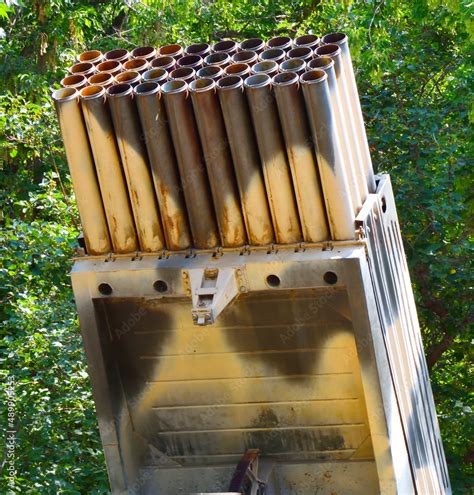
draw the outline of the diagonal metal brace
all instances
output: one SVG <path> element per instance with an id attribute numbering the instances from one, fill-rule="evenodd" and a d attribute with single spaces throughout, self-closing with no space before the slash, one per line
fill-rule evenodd
<path id="1" fill-rule="evenodd" d="M 192 269 L 188 270 L 188 275 L 191 292 L 193 308 L 192 313 L 193 320 L 195 324 L 201 326 L 213 324 L 218 316 L 224 309 L 239 293 L 239 287 L 234 268 L 209 268 L 207 269 Z"/>

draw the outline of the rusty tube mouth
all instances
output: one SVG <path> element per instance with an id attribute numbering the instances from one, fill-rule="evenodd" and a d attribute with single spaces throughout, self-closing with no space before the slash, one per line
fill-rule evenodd
<path id="1" fill-rule="evenodd" d="M 110 60 L 102 62 L 96 66 L 96 69 L 100 72 L 114 73 L 118 72 L 122 70 L 122 65 L 119 61 L 115 60 Z"/>
<path id="2" fill-rule="evenodd" d="M 126 83 L 130 84 L 137 83 L 140 81 L 141 77 L 140 73 L 136 71 L 129 70 L 124 72 L 123 72 L 114 77 L 117 83 Z"/>
<path id="3" fill-rule="evenodd" d="M 255 74 L 251 76 L 248 77 L 244 82 L 244 86 L 249 89 L 257 89 L 265 87 L 270 85 L 271 83 L 271 78 L 267 74 L 261 73 L 259 74 Z"/>
<path id="4" fill-rule="evenodd" d="M 138 96 L 138 97 L 142 96 L 146 96 L 156 94 L 160 92 L 160 86 L 158 83 L 150 81 L 151 82 L 144 82 L 138 85 L 134 88 L 134 94 Z"/>
<path id="5" fill-rule="evenodd" d="M 272 81 L 273 85 L 280 87 L 288 86 L 296 84 L 298 84 L 299 80 L 299 75 L 295 72 L 288 71 L 286 72 L 280 73 L 273 77 Z"/>
<path id="6" fill-rule="evenodd" d="M 238 48 L 238 44 L 236 41 L 232 40 L 224 40 L 214 44 L 212 47 L 212 51 L 215 52 L 222 52 L 230 54 L 232 54 L 236 52 Z"/>
<path id="7" fill-rule="evenodd" d="M 288 51 L 287 56 L 289 59 L 293 58 L 307 60 L 312 58 L 313 54 L 313 50 L 311 48 L 304 46 L 300 46 L 302 47 L 297 47 L 292 49 Z"/>
<path id="8" fill-rule="evenodd" d="M 91 85 L 102 85 L 102 86 L 111 84 L 115 81 L 113 75 L 107 72 L 100 72 L 89 77 L 87 82 Z"/>
<path id="9" fill-rule="evenodd" d="M 80 95 L 81 99 L 86 100 L 90 100 L 100 98 L 105 96 L 106 92 L 105 88 L 102 86 L 94 85 L 92 86 L 88 86 L 84 88 L 80 91 Z"/>
<path id="10" fill-rule="evenodd" d="M 75 64 L 68 69 L 71 74 L 89 74 L 95 71 L 95 65 L 89 62 L 80 62 L 76 64 Z"/>
<path id="11" fill-rule="evenodd" d="M 148 46 L 142 46 L 136 48 L 132 50 L 131 55 L 132 58 L 140 58 L 144 59 L 149 60 L 155 57 L 156 55 L 156 50 L 154 47 Z"/>
<path id="12" fill-rule="evenodd" d="M 262 52 L 259 56 L 259 60 L 262 61 L 272 60 L 278 63 L 284 60 L 286 56 L 286 53 L 283 49 L 279 48 L 271 48 Z"/>
<path id="13" fill-rule="evenodd" d="M 238 89 L 243 87 L 243 80 L 240 76 L 230 75 L 231 76 L 226 76 L 221 79 L 217 82 L 217 86 L 219 90 L 227 90 Z"/>
<path id="14" fill-rule="evenodd" d="M 147 60 L 143 58 L 135 58 L 127 61 L 123 64 L 123 68 L 127 71 L 127 70 L 131 70 L 139 72 L 143 72 L 147 69 L 149 64 Z"/>
<path id="15" fill-rule="evenodd" d="M 86 84 L 87 84 L 87 77 L 82 74 L 76 74 L 68 76 L 67 76 L 62 79 L 60 83 L 63 87 L 80 87 Z"/>
<path id="16" fill-rule="evenodd" d="M 256 51 L 256 52 L 264 50 L 266 45 L 264 41 L 262 39 L 258 38 L 251 38 L 245 40 L 240 43 L 239 48 L 242 51 Z"/>
<path id="17" fill-rule="evenodd" d="M 308 68 L 313 69 L 323 69 L 321 70 L 328 69 L 334 66 L 334 62 L 331 57 L 325 56 L 318 56 L 309 62 L 308 67 Z"/>
<path id="18" fill-rule="evenodd" d="M 295 72 L 304 71 L 304 70 L 306 66 L 306 62 L 302 59 L 296 58 L 293 58 L 286 60 L 280 64 L 280 70 L 283 72 Z"/>
<path id="19" fill-rule="evenodd" d="M 211 50 L 211 46 L 207 43 L 204 42 L 200 43 L 195 43 L 188 46 L 185 51 L 188 55 L 200 55 L 198 56 L 204 57 L 209 54 Z"/>
<path id="20" fill-rule="evenodd" d="M 256 64 L 252 67 L 252 71 L 254 74 L 265 73 L 277 72 L 278 70 L 278 63 L 273 60 L 265 60 L 267 61 L 263 61 Z"/>
<path id="21" fill-rule="evenodd" d="M 224 72 L 228 75 L 236 75 L 242 77 L 246 76 L 250 74 L 250 67 L 248 64 L 244 63 L 235 63 L 228 66 L 224 69 Z"/>
<path id="22" fill-rule="evenodd" d="M 191 82 L 188 87 L 191 92 L 195 93 L 199 93 L 208 91 L 215 90 L 216 86 L 216 82 L 213 79 L 209 78 L 200 78 L 202 79 L 197 79 Z"/>
<path id="23" fill-rule="evenodd" d="M 279 37 L 274 37 L 267 41 L 267 47 L 272 48 L 277 48 L 281 49 L 286 50 L 290 49 L 292 45 L 292 40 L 290 37 L 286 36 L 277 36 Z"/>
<path id="24" fill-rule="evenodd" d="M 244 50 L 238 52 L 232 56 L 232 62 L 235 63 L 242 63 L 251 64 L 255 63 L 258 59 L 258 55 L 255 51 L 249 50 Z"/>
<path id="25" fill-rule="evenodd" d="M 321 41 L 319 37 L 315 35 L 311 34 L 307 34 L 297 37 L 294 41 L 294 46 L 299 47 L 305 46 L 308 47 L 312 48 L 317 47 L 320 43 Z"/>
<path id="26" fill-rule="evenodd" d="M 52 95 L 53 100 L 57 101 L 58 102 L 63 102 L 70 101 L 76 99 L 79 95 L 79 93 L 75 88 L 71 87 L 64 87 L 66 88 L 61 88 L 53 92 Z"/>
<path id="27" fill-rule="evenodd" d="M 131 95 L 133 92 L 133 88 L 131 84 L 125 83 L 121 83 L 123 84 L 117 84 L 107 89 L 107 96 L 115 98 L 119 97 L 123 97 Z"/>
<path id="28" fill-rule="evenodd" d="M 186 92 L 188 88 L 188 84 L 183 80 L 178 79 L 174 80 L 171 80 L 165 83 L 161 88 L 162 92 L 166 94 L 177 94 L 181 93 Z"/>
<path id="29" fill-rule="evenodd" d="M 185 55 L 177 61 L 177 66 L 182 67 L 188 67 L 192 68 L 197 69 L 201 68 L 203 64 L 203 58 L 199 55 Z"/>
<path id="30" fill-rule="evenodd" d="M 336 44 L 327 44 L 319 47 L 314 51 L 315 56 L 326 56 L 335 57 L 341 54 L 341 48 Z"/>
<path id="31" fill-rule="evenodd" d="M 78 55 L 77 60 L 80 62 L 89 62 L 94 64 L 98 64 L 103 58 L 103 53 L 99 50 L 88 50 Z"/>
<path id="32" fill-rule="evenodd" d="M 150 82 L 160 82 L 166 80 L 168 77 L 168 72 L 164 69 L 160 67 L 156 68 L 152 68 L 143 73 L 142 79 L 145 81 Z"/>
<path id="33" fill-rule="evenodd" d="M 347 35 L 344 33 L 340 32 L 336 32 L 334 33 L 330 33 L 322 37 L 322 42 L 326 44 L 338 44 L 338 45 L 342 44 L 347 43 L 348 39 Z"/>
<path id="34" fill-rule="evenodd" d="M 196 74 L 195 70 L 191 67 L 181 67 L 172 71 L 169 75 L 169 79 L 172 80 L 178 80 L 189 81 L 194 79 Z"/>
<path id="35" fill-rule="evenodd" d="M 120 49 L 114 49 L 107 52 L 104 56 L 105 60 L 114 60 L 119 62 L 123 62 L 129 58 L 129 54 L 128 50 L 119 48 Z"/>
<path id="36" fill-rule="evenodd" d="M 328 78 L 327 73 L 320 69 L 314 69 L 307 72 L 306 72 L 300 76 L 300 82 L 303 84 L 318 84 L 323 82 Z"/>
<path id="37" fill-rule="evenodd" d="M 176 66 L 176 61 L 173 57 L 169 56 L 159 56 L 152 61 L 150 65 L 154 68 L 162 68 L 167 70 L 172 69 Z"/>
<path id="38" fill-rule="evenodd" d="M 213 65 L 215 66 L 207 66 L 200 69 L 196 72 L 196 77 L 201 78 L 211 78 L 216 79 L 222 76 L 224 73 L 221 67 L 217 66 Z"/>
<path id="39" fill-rule="evenodd" d="M 182 56 L 183 52 L 184 51 L 182 46 L 178 44 L 169 44 L 161 47 L 160 47 L 158 51 L 159 55 L 170 56 L 174 58 Z"/>
<path id="40" fill-rule="evenodd" d="M 224 52 L 217 52 L 209 55 L 205 57 L 204 62 L 205 64 L 210 66 L 214 65 L 221 66 L 229 64 L 231 59 L 228 53 Z"/>

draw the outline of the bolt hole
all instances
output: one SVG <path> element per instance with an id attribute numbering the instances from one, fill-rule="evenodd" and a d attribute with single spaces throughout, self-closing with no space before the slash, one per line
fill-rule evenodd
<path id="1" fill-rule="evenodd" d="M 277 287 L 279 286 L 281 282 L 279 277 L 276 275 L 272 274 L 267 276 L 266 281 L 269 287 Z"/>
<path id="2" fill-rule="evenodd" d="M 98 287 L 98 291 L 103 295 L 108 295 L 112 294 L 113 290 L 111 286 L 107 283 L 100 283 Z"/>
<path id="3" fill-rule="evenodd" d="M 337 275 L 333 272 L 329 271 L 325 273 L 323 277 L 324 281 L 328 284 L 333 285 L 337 283 L 338 279 Z"/>
<path id="4" fill-rule="evenodd" d="M 387 209 L 386 199 L 384 195 L 381 200 L 382 208 L 383 213 L 385 213 Z"/>
<path id="5" fill-rule="evenodd" d="M 164 293 L 168 291 L 168 284 L 164 281 L 162 280 L 158 280 L 154 282 L 153 286 L 156 291 L 160 293 Z"/>

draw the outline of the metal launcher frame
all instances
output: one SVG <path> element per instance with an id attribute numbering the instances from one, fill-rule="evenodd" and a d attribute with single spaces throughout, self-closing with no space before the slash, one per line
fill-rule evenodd
<path id="1" fill-rule="evenodd" d="M 389 177 L 379 176 L 376 194 L 370 194 L 356 220 L 358 240 L 321 243 L 177 253 L 164 252 L 159 255 L 86 256 L 75 259 L 72 278 L 110 480 L 113 493 L 179 494 L 228 491 L 236 464 L 248 449 L 259 449 L 261 461 L 267 466 L 267 481 L 259 493 L 274 494 L 402 494 L 450 494 L 450 487 L 407 267 Z"/>

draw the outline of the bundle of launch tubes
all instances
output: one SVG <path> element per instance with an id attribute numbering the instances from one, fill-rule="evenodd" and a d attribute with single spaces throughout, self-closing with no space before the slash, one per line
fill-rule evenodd
<path id="1" fill-rule="evenodd" d="M 375 192 L 375 182 L 347 37 L 339 32 L 320 37 L 310 34 L 293 39 L 281 35 L 266 41 L 255 38 L 239 42 L 227 39 L 213 44 L 197 43 L 184 47 L 174 43 L 156 48 L 115 49 L 105 53 L 95 50 L 84 52 L 53 94 L 83 229 L 87 254 L 207 250 L 279 244 L 318 243 L 331 240 L 350 240 L 355 238 L 355 218 L 368 194 Z"/>

